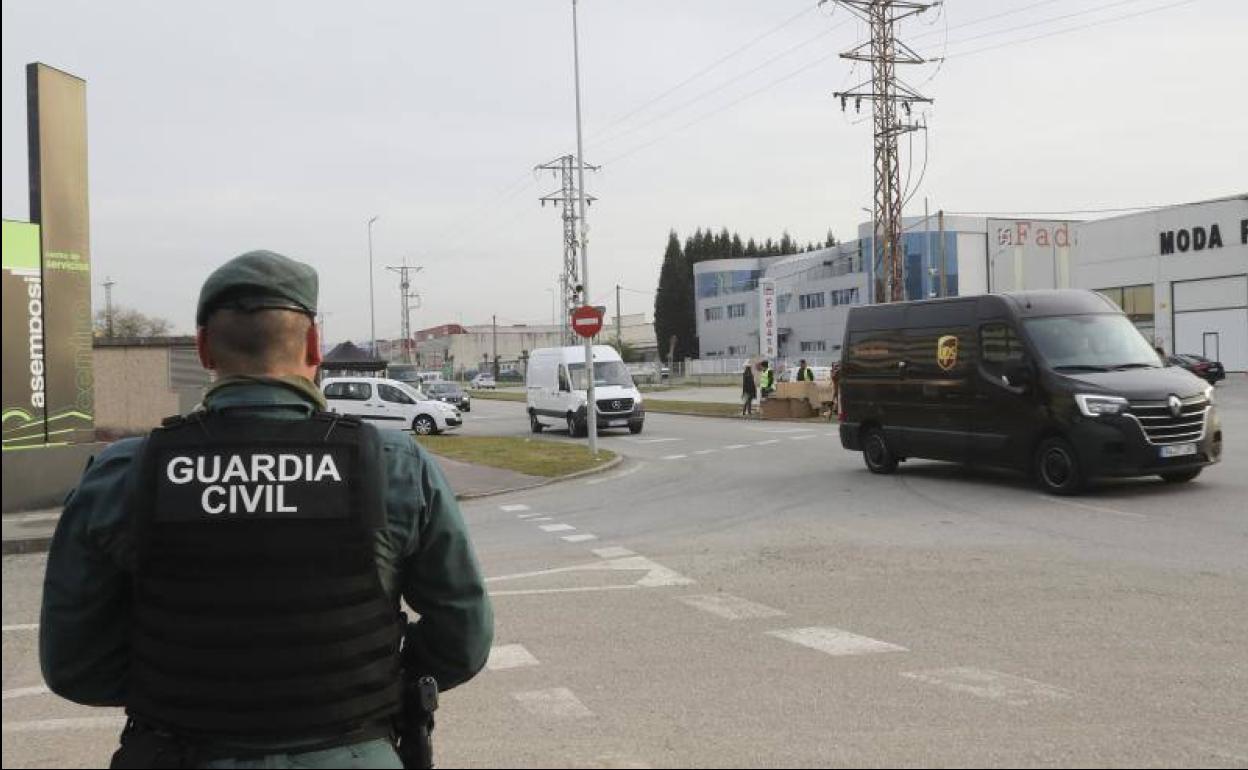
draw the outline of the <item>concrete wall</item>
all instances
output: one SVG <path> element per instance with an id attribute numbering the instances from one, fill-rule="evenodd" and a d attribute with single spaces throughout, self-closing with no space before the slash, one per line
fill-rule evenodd
<path id="1" fill-rule="evenodd" d="M 68 493 L 75 487 L 90 457 L 103 449 L 107 445 L 93 442 L 80 444 L 9 451 L 2 453 L 2 509 L 4 513 L 60 507 Z"/>
<path id="2" fill-rule="evenodd" d="M 147 431 L 159 424 L 161 419 L 179 412 L 179 396 L 170 386 L 168 374 L 169 349 L 165 347 L 97 347 L 94 352 L 96 399 L 96 426 L 103 432 L 131 433 Z"/>

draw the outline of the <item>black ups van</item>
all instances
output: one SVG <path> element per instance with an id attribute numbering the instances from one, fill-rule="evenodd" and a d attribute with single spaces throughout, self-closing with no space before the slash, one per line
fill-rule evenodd
<path id="1" fill-rule="evenodd" d="M 1101 294 L 1076 290 L 1048 290 L 857 307 L 850 310 L 842 352 L 840 438 L 845 449 L 863 452 L 867 467 L 874 473 L 892 473 L 905 458 L 923 458 L 1018 469 L 1033 473 L 1043 490 L 1073 495 L 1095 477 L 1159 475 L 1168 482 L 1187 482 L 1221 457 L 1222 437 L 1211 386 L 1189 372 L 1166 364 L 1118 307 Z"/>

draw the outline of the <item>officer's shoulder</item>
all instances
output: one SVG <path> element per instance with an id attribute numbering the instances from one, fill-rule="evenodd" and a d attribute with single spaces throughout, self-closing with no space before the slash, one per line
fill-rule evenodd
<path id="1" fill-rule="evenodd" d="M 120 439 L 107 445 L 92 457 L 92 465 L 100 465 L 114 461 L 123 461 L 136 458 L 141 452 L 147 436 L 134 436 Z"/>

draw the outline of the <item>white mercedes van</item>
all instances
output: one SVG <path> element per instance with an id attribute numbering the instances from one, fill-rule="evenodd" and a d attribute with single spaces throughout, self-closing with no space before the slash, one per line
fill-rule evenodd
<path id="1" fill-rule="evenodd" d="M 587 431 L 587 383 L 584 346 L 536 349 L 530 354 L 526 375 L 527 407 L 532 433 L 538 433 L 547 427 L 565 426 L 571 436 L 583 436 Z M 592 347 L 597 425 L 599 429 L 627 427 L 632 434 L 642 433 L 645 416 L 642 397 L 618 352 L 610 346 L 598 345 Z"/>

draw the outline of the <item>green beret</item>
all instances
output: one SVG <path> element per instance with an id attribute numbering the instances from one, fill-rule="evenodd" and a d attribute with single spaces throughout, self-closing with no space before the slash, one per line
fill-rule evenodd
<path id="1" fill-rule="evenodd" d="M 246 253 L 231 260 L 214 271 L 204 283 L 200 293 L 195 323 L 202 327 L 214 310 L 229 308 L 250 312 L 267 309 L 288 309 L 313 315 L 317 313 L 318 275 L 312 267 L 271 251 L 259 250 Z"/>

